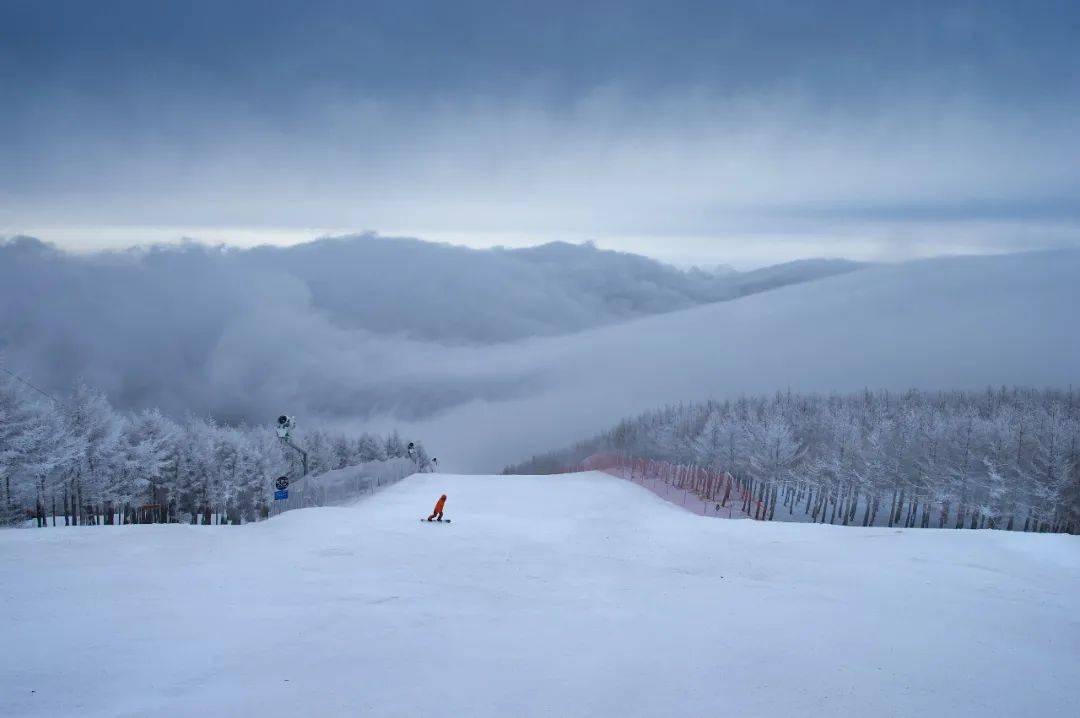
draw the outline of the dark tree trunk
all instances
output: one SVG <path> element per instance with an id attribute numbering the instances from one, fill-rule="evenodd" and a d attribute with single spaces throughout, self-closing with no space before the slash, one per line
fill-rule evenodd
<path id="1" fill-rule="evenodd" d="M 895 515 L 893 519 L 893 524 L 899 524 L 900 522 L 906 498 L 905 496 L 906 492 L 904 489 L 901 489 L 898 501 L 895 510 Z"/>

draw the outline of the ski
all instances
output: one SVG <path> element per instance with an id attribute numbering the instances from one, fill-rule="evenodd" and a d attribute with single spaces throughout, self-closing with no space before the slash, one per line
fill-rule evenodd
<path id="1" fill-rule="evenodd" d="M 444 523 L 448 524 L 451 523 L 451 519 L 433 520 L 428 520 L 422 517 L 420 520 L 421 523 Z"/>

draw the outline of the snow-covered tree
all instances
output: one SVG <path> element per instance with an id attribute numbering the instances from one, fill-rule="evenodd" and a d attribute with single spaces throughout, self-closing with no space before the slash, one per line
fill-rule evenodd
<path id="1" fill-rule="evenodd" d="M 396 429 L 387 437 L 385 453 L 387 458 L 400 458 L 406 455 L 406 444 L 401 438 Z"/>
<path id="2" fill-rule="evenodd" d="M 67 428 L 78 448 L 72 471 L 70 490 L 73 520 L 76 524 L 97 523 L 102 511 L 101 501 L 106 498 L 107 490 L 118 474 L 122 464 L 120 440 L 122 425 L 121 419 L 113 409 L 104 394 L 84 384 L 80 384 L 65 407 L 64 414 Z"/>
<path id="3" fill-rule="evenodd" d="M 0 374 L 0 483 L 0 523 L 13 523 L 25 515 L 25 510 L 32 499 L 40 517 L 45 489 L 45 479 L 65 462 L 70 460 L 76 448 L 65 433 L 60 418 L 51 403 L 41 401 L 32 395 L 27 387 L 8 374 Z"/>
<path id="4" fill-rule="evenodd" d="M 665 407 L 618 423 L 612 430 L 562 451 L 538 456 L 506 472 L 534 473 L 566 470 L 591 455 L 611 453 L 673 464 L 690 463 L 731 474 L 743 490 L 743 509 L 756 517 L 914 527 L 997 528 L 1023 530 L 1080 532 L 1080 396 L 1072 392 L 1001 388 L 982 392 L 865 392 L 844 396 L 787 394 Z M 777 502 L 787 510 L 776 513 Z"/>
<path id="5" fill-rule="evenodd" d="M 58 512 L 66 525 L 141 521 L 242 522 L 268 516 L 274 481 L 279 475 L 297 479 L 303 474 L 300 462 L 269 427 L 228 426 L 208 417 L 190 416 L 178 423 L 154 408 L 131 413 L 116 411 L 102 393 L 85 384 L 78 386 L 71 397 L 57 401 L 35 392 L 8 372 L 0 373 L 0 523 L 14 523 L 33 515 L 43 527 L 50 512 L 55 525 Z M 386 462 L 388 449 L 404 455 L 404 444 L 396 433 L 384 438 L 369 433 L 353 438 L 314 427 L 297 438 L 308 452 L 310 475 L 367 462 Z M 416 460 L 426 465 L 429 457 L 420 442 L 416 442 Z"/>
<path id="6" fill-rule="evenodd" d="M 363 463 L 375 461 L 382 461 L 387 459 L 386 442 L 375 436 L 369 433 L 364 433 L 357 439 L 355 449 L 355 459 L 354 463 Z"/>

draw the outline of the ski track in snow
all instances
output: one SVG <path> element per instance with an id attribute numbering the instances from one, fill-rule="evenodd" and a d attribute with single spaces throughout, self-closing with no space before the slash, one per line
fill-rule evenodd
<path id="1" fill-rule="evenodd" d="M 417 475 L 351 507 L 300 510 L 249 526 L 113 526 L 0 532 L 0 716 L 172 716 L 207 715 L 539 716 L 1074 715 L 1080 696 L 1080 537 L 988 531 L 838 527 L 701 518 L 669 505 L 639 486 L 600 473 L 545 477 Z M 436 527 L 417 522 L 444 491 L 451 525 Z"/>

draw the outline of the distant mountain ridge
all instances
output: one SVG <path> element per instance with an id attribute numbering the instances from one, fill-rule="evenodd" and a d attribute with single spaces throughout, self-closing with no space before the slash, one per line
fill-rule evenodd
<path id="1" fill-rule="evenodd" d="M 264 283 L 273 281 L 305 294 L 313 307 L 340 326 L 430 342 L 484 344 L 569 333 L 646 316 L 666 313 L 857 270 L 869 265 L 842 259 L 805 259 L 741 273 L 725 266 L 712 271 L 695 268 L 684 270 L 641 255 L 597 248 L 593 243 L 553 242 L 532 247 L 477 249 L 413 239 L 364 234 L 324 238 L 286 247 L 264 245 L 246 249 L 206 245 L 193 241 L 72 255 L 28 236 L 0 242 L 0 256 L 10 268 L 19 263 L 32 274 L 21 278 L 47 286 L 60 276 L 108 279 L 113 291 L 122 291 L 126 282 L 139 287 L 160 271 L 175 279 L 190 273 L 193 286 L 205 280 L 206 275 L 233 274 Z"/>
<path id="2" fill-rule="evenodd" d="M 120 408 L 159 407 L 178 416 L 191 410 L 229 420 L 259 420 L 305 398 L 323 414 L 368 416 L 382 411 L 417 417 L 459 403 L 528 391 L 531 382 L 501 378 L 508 367 L 490 367 L 467 350 L 570 334 L 737 297 L 751 291 L 854 269 L 856 264 L 795 263 L 745 275 L 678 269 L 641 256 L 560 242 L 524 249 L 475 249 L 421 241 L 364 235 L 316 240 L 295 246 L 240 249 L 186 242 L 86 254 L 69 253 L 27 236 L 0 242 L 0 356 L 47 387 L 63 388 L 82 378 L 103 389 Z M 312 380 L 329 390 L 296 389 Z"/>
<path id="3" fill-rule="evenodd" d="M 575 244 L 556 242 L 521 249 L 474 249 L 413 239 L 387 238 L 369 234 L 323 239 L 288 247 L 260 247 L 234 254 L 233 261 L 288 273 L 302 280 L 311 290 L 314 305 L 344 325 L 381 333 L 400 333 L 415 339 L 445 342 L 488 343 L 573 332 L 639 317 L 669 312 L 852 271 L 866 265 L 846 260 L 804 260 L 742 273 L 714 273 L 697 269 L 682 270 L 641 255 L 596 248 L 592 243 Z"/>

